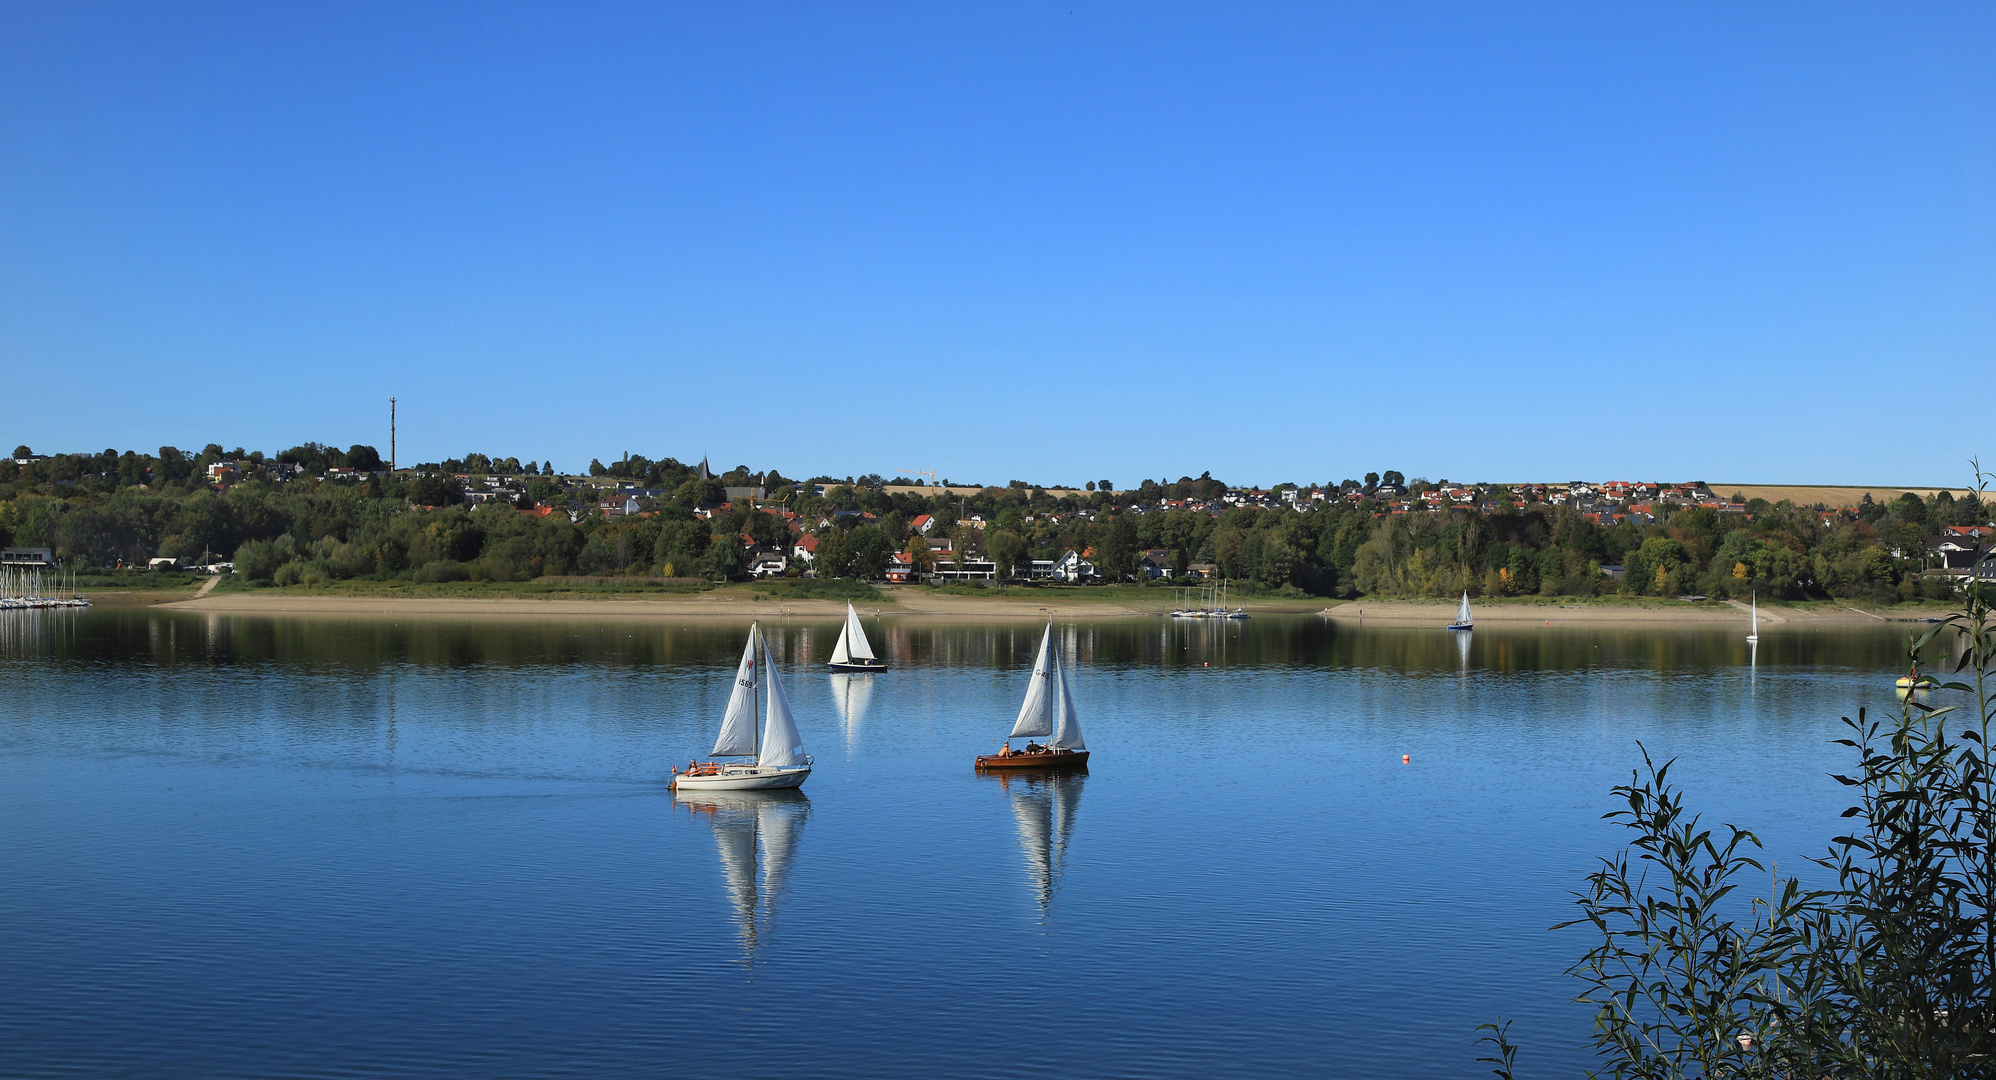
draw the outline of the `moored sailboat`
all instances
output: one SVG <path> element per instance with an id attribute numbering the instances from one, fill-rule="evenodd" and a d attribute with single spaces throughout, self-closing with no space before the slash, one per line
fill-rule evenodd
<path id="1" fill-rule="evenodd" d="M 1036 659 L 1033 673 L 1018 717 L 999 753 L 976 758 L 977 769 L 1085 769 L 1089 755 L 1081 732 L 1058 647 L 1052 635 L 1052 622 L 1050 618 Z M 1031 741 L 1024 751 L 1013 751 L 1009 744 L 1011 738 L 1048 739 L 1046 745 Z"/>
<path id="2" fill-rule="evenodd" d="M 1745 641 L 1751 643 L 1757 643 L 1759 639 L 1758 632 L 1757 605 L 1757 592 L 1750 594 L 1750 632 Z"/>
<path id="3" fill-rule="evenodd" d="M 827 665 L 832 671 L 852 673 L 878 673 L 886 670 L 886 665 L 875 657 L 855 609 L 849 600 L 848 607 L 848 617 Z"/>
<path id="4" fill-rule="evenodd" d="M 1456 620 L 1446 627 L 1451 631 L 1467 631 L 1473 629 L 1473 622 L 1470 604 L 1466 590 L 1462 596 L 1458 613 Z"/>
<path id="5" fill-rule="evenodd" d="M 801 738 L 766 645 L 759 633 L 759 625 L 752 624 L 747 645 L 740 661 L 712 758 L 745 758 L 749 761 L 693 761 L 684 772 L 675 769 L 669 786 L 676 791 L 707 790 L 761 790 L 799 787 L 811 771 L 812 759 L 803 753 Z M 767 707 L 760 732 L 757 727 L 758 699 L 765 679 L 767 686 Z"/>

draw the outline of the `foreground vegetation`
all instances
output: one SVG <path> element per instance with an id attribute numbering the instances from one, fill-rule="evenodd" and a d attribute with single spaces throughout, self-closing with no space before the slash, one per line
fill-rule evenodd
<path id="1" fill-rule="evenodd" d="M 878 476 L 806 483 L 740 467 L 713 478 L 671 459 L 591 463 L 596 480 L 554 474 L 552 467 L 478 455 L 394 473 L 380 470 L 338 480 L 339 469 L 380 469 L 379 455 L 364 445 L 342 451 L 310 443 L 270 456 L 211 445 L 202 450 L 58 455 L 23 465 L 0 463 L 0 543 L 51 547 L 70 568 L 142 564 L 154 557 L 232 560 L 240 578 L 282 588 L 359 581 L 413 585 L 495 585 L 578 578 L 743 580 L 756 549 L 792 554 L 800 530 L 815 536 L 818 577 L 878 581 L 898 552 L 926 571 L 972 553 L 990 558 L 1003 576 L 1024 578 L 1032 561 L 1080 551 L 1111 581 L 1128 580 L 1159 561 L 1180 576 L 1194 564 L 1211 566 L 1248 596 L 1560 597 L 1704 595 L 1797 600 L 1832 598 L 1884 603 L 1952 598 L 1955 581 L 1928 570 L 1924 537 L 1952 525 L 1983 524 L 1989 511 L 1979 496 L 1916 498 L 1835 513 L 1755 501 L 1742 513 L 1658 505 L 1654 520 L 1601 521 L 1568 508 L 1500 499 L 1492 510 L 1386 513 L 1386 495 L 1288 503 L 1263 493 L 1248 505 L 1222 506 L 1229 487 L 1209 475 L 1114 492 L 1103 489 L 1060 497 L 1021 482 L 963 497 L 886 490 Z M 598 483 L 644 484 L 636 516 L 602 512 Z M 467 506 L 467 486 L 482 493 L 503 474 L 506 497 Z M 767 502 L 727 501 L 728 486 L 767 488 Z M 210 480 L 212 468 L 227 461 L 241 468 Z M 292 479 L 272 479 L 274 467 L 299 470 Z"/>
<path id="2" fill-rule="evenodd" d="M 1996 765 L 1989 744 L 1996 731 L 1996 592 L 1971 584 L 1962 607 L 1908 646 L 1908 674 L 1938 676 L 1930 692 L 1910 696 L 1890 719 L 1845 718 L 1851 766 L 1834 780 L 1851 794 L 1847 828 L 1814 863 L 1830 887 L 1813 890 L 1758 860 L 1759 839 L 1741 827 L 1706 827 L 1670 777 L 1671 767 L 1648 759 L 1615 794 L 1613 818 L 1630 832 L 1628 843 L 1587 880 L 1573 926 L 1586 927 L 1597 942 L 1572 968 L 1595 1012 L 1594 1044 L 1604 1076 L 1655 1078 L 1987 1077 L 1996 1058 Z M 1487 1027 L 1488 1062 L 1507 1080 L 1517 1074 L 1519 1050 L 1498 1023 Z"/>

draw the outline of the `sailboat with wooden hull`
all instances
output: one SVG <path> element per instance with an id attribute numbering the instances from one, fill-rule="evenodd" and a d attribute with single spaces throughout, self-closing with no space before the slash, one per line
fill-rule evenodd
<path id="1" fill-rule="evenodd" d="M 1471 609 L 1468 595 L 1466 590 L 1462 596 L 1456 621 L 1448 625 L 1446 629 L 1453 631 L 1469 631 L 1473 629 L 1473 623 Z"/>
<path id="2" fill-rule="evenodd" d="M 827 666 L 834 672 L 859 673 L 877 673 L 886 671 L 886 664 L 875 657 L 853 605 L 848 602 L 848 617 Z"/>
<path id="3" fill-rule="evenodd" d="M 1052 623 L 1050 619 L 1034 665 L 1034 671 L 1019 716 L 999 753 L 976 758 L 976 769 L 1086 770 L 1089 754 L 1082 735 L 1058 647 L 1052 636 Z M 1033 739 L 1023 751 L 1013 751 L 1009 740 L 1017 738 Z M 1045 745 L 1036 741 L 1047 737 Z"/>
<path id="4" fill-rule="evenodd" d="M 803 753 L 801 738 L 769 653 L 756 625 L 752 625 L 712 757 L 749 760 L 690 762 L 686 770 L 674 770 L 670 786 L 676 792 L 766 790 L 799 787 L 811 772 L 812 759 Z M 757 727 L 758 704 L 765 681 L 768 699 L 760 732 Z"/>

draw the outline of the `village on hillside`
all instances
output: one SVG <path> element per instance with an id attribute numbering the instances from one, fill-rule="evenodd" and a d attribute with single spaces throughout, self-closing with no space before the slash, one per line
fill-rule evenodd
<path id="1" fill-rule="evenodd" d="M 1488 595 L 1861 595 L 1878 601 L 1946 596 L 1964 577 L 1996 573 L 1985 506 L 1974 492 L 1823 489 L 1862 497 L 1836 505 L 1767 500 L 1697 482 L 1611 481 L 1499 484 L 1411 480 L 1392 470 L 1334 484 L 1229 485 L 1207 474 L 1121 486 L 1098 480 L 1079 487 L 892 482 L 880 475 L 787 479 L 775 470 L 727 469 L 628 454 L 580 473 L 488 455 L 401 467 L 368 446 L 339 449 L 309 442 L 277 454 L 222 450 L 40 455 L 20 446 L 0 477 L 0 536 L 15 567 L 199 568 L 281 585 L 342 579 L 519 580 L 576 574 L 734 579 L 826 576 L 900 584 L 1237 580 L 1244 586 L 1328 596 L 1470 592 Z"/>

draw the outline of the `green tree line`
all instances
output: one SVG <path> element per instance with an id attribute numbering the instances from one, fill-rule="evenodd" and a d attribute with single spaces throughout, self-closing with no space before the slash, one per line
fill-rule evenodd
<path id="1" fill-rule="evenodd" d="M 273 455 L 221 447 L 56 455 L 23 465 L 0 464 L 0 543 L 52 547 L 63 560 L 86 566 L 141 563 L 153 557 L 234 559 L 252 580 L 295 581 L 360 577 L 521 580 L 544 575 L 611 574 L 741 577 L 750 545 L 790 551 L 794 526 L 817 537 L 817 566 L 824 576 L 878 578 L 897 551 L 929 566 L 974 548 L 1010 576 L 1027 577 L 1031 561 L 1084 551 L 1110 581 L 1137 577 L 1146 554 L 1158 552 L 1178 576 L 1197 564 L 1262 590 L 1311 596 L 1670 596 L 1692 591 L 1714 596 L 1841 597 L 1879 602 L 1949 594 L 1951 583 L 1929 570 L 1924 538 L 1949 525 L 1986 523 L 1989 508 L 1976 497 L 1913 496 L 1840 514 L 1756 501 L 1743 514 L 1661 507 L 1654 521 L 1604 524 L 1570 508 L 1542 506 L 1389 514 L 1381 502 L 1332 499 L 1295 508 L 1241 505 L 1216 514 L 1167 502 L 1216 500 L 1231 489 L 1209 475 L 1059 496 L 1022 482 L 965 496 L 887 490 L 879 477 L 794 481 L 739 465 L 713 477 L 674 459 L 627 454 L 589 471 L 643 488 L 640 517 L 599 514 L 597 487 L 516 458 L 478 453 L 389 475 L 374 448 L 304 444 Z M 459 474 L 512 476 L 523 488 L 515 495 L 468 509 Z M 766 488 L 765 509 L 725 501 L 730 486 Z M 209 466 L 222 461 L 246 463 L 237 481 L 211 485 Z M 256 467 L 270 462 L 299 466 L 301 478 L 278 483 Z M 371 472 L 364 482 L 321 481 L 328 468 Z M 955 539 L 956 555 L 927 551 L 931 541 Z"/>

